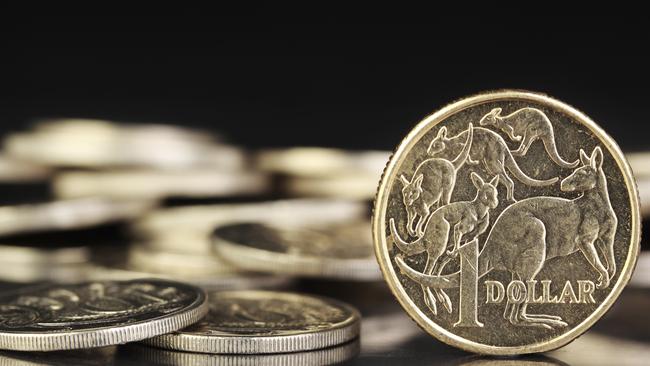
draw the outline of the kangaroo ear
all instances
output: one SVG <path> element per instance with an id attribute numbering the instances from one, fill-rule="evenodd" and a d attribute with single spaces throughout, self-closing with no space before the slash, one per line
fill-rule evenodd
<path id="1" fill-rule="evenodd" d="M 409 185 L 410 183 L 406 177 L 403 174 L 399 176 L 400 180 L 404 186 Z"/>
<path id="2" fill-rule="evenodd" d="M 477 189 L 479 189 L 485 184 L 483 180 L 479 175 L 474 172 L 472 172 L 470 176 L 472 182 Z"/>
<path id="3" fill-rule="evenodd" d="M 491 185 L 495 187 L 498 185 L 499 180 L 499 176 L 497 175 L 495 175 L 489 183 Z"/>
<path id="4" fill-rule="evenodd" d="M 583 149 L 580 149 L 580 158 L 581 162 L 584 166 L 589 165 L 590 165 L 590 162 L 591 158 L 585 153 Z"/>
<path id="5" fill-rule="evenodd" d="M 437 135 L 437 137 L 442 138 L 446 138 L 447 134 L 447 130 L 446 126 L 443 126 L 439 131 Z"/>
<path id="6" fill-rule="evenodd" d="M 590 163 L 592 168 L 597 170 L 601 168 L 603 163 L 603 154 L 601 149 L 597 146 L 593 151 L 591 156 Z"/>
<path id="7" fill-rule="evenodd" d="M 421 186 L 423 181 L 423 174 L 419 174 L 414 180 L 414 183 L 415 185 L 418 189 L 422 187 Z"/>
<path id="8" fill-rule="evenodd" d="M 497 108 L 493 108 L 490 112 L 491 115 L 496 116 L 496 115 L 500 115 L 502 111 L 502 108 L 498 107 Z"/>

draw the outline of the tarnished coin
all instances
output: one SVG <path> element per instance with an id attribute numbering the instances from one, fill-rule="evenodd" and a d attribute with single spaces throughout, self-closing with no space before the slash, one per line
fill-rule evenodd
<path id="1" fill-rule="evenodd" d="M 208 310 L 205 294 L 196 287 L 176 282 L 148 279 L 121 282 L 91 282 L 74 285 L 46 285 L 26 288 L 0 296 L 0 349 L 28 351 L 50 351 L 99 347 L 141 340 L 187 327 L 202 318 Z"/>
<path id="2" fill-rule="evenodd" d="M 548 351 L 566 344 L 588 329 L 609 309 L 631 277 L 639 250 L 640 230 L 640 211 L 636 185 L 629 166 L 615 142 L 587 116 L 567 105 L 544 95 L 519 91 L 498 91 L 475 96 L 455 102 L 427 117 L 404 139 L 389 162 L 380 184 L 374 210 L 373 227 L 376 254 L 388 285 L 408 314 L 427 332 L 446 343 L 474 352 L 502 355 Z"/>
<path id="3" fill-rule="evenodd" d="M 210 293 L 209 298 L 210 310 L 207 316 L 197 324 L 176 332 L 145 340 L 146 344 L 162 348 L 193 352 L 233 354 L 261 354 L 294 352 L 326 348 L 352 340 L 358 336 L 360 327 L 360 316 L 357 310 L 346 304 L 326 298 L 290 293 L 258 291 L 231 291 Z"/>
<path id="4" fill-rule="evenodd" d="M 355 280 L 376 280 L 382 278 L 372 252 L 372 242 L 369 222 L 361 221 L 353 223 L 342 223 L 323 227 L 305 225 L 278 225 L 258 223 L 242 223 L 222 226 L 214 230 L 213 237 L 214 251 L 219 257 L 241 269 L 315 277 Z"/>

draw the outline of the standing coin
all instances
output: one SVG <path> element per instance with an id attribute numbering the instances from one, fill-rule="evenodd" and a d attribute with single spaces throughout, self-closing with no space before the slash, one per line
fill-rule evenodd
<path id="1" fill-rule="evenodd" d="M 232 354 L 262 354 L 295 352 L 325 348 L 349 341 L 357 337 L 359 333 L 360 316 L 357 310 L 346 304 L 326 298 L 289 293 L 258 291 L 213 292 L 209 298 L 210 310 L 207 316 L 200 322 L 183 330 L 146 340 L 145 343 L 158 347 L 191 352 Z"/>
<path id="2" fill-rule="evenodd" d="M 430 334 L 451 345 L 475 352 L 500 355 L 548 351 L 566 344 L 587 330 L 609 309 L 629 280 L 639 252 L 640 228 L 639 202 L 635 182 L 628 164 L 615 142 L 587 116 L 563 103 L 543 95 L 518 91 L 500 91 L 470 97 L 451 104 L 424 119 L 402 142 L 389 162 L 381 182 L 375 204 L 373 227 L 376 254 L 385 278 L 394 294 L 411 317 Z"/>
<path id="3" fill-rule="evenodd" d="M 360 221 L 322 227 L 307 225 L 279 225 L 259 223 L 243 223 L 227 225 L 214 229 L 213 240 L 215 253 L 222 259 L 243 270 L 290 274 L 311 277 L 357 280 L 377 280 L 382 278 L 372 251 L 372 241 L 369 221 Z"/>
<path id="4" fill-rule="evenodd" d="M 23 289 L 0 297 L 0 349 L 28 351 L 52 351 L 98 347 L 136 341 L 181 329 L 196 322 L 204 316 L 208 310 L 205 294 L 197 288 L 177 282 L 144 279 L 124 282 L 92 282 L 74 285 L 46 285 Z"/>

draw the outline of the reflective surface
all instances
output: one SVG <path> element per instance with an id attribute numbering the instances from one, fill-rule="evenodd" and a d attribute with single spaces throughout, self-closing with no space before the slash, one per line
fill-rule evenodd
<path id="1" fill-rule="evenodd" d="M 464 352 L 438 342 L 416 326 L 397 304 L 383 284 L 367 285 L 309 281 L 301 283 L 295 290 L 325 295 L 340 299 L 358 307 L 362 313 L 362 329 L 359 355 L 342 363 L 346 365 L 370 365 L 374 366 L 411 364 L 434 365 L 639 365 L 645 365 L 650 356 L 650 320 L 636 315 L 645 313 L 650 305 L 650 289 L 626 289 L 614 307 L 588 332 L 563 348 L 549 353 L 519 357 L 505 358 L 483 357 Z M 35 365 L 39 364 L 72 365 L 102 365 L 106 364 L 125 365 L 169 365 L 188 364 L 189 360 L 196 359 L 196 364 L 220 364 L 216 360 L 226 361 L 223 357 L 174 352 L 137 345 L 130 345 L 86 350 L 46 353 L 48 354 L 0 351 L 0 365 Z M 228 364 L 253 364 L 248 356 L 228 357 Z M 322 357 L 303 358 L 303 365 L 318 364 Z"/>

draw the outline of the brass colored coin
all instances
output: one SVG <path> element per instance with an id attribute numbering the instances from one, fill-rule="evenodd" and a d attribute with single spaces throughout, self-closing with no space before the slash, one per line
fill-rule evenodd
<path id="1" fill-rule="evenodd" d="M 218 227 L 213 234 L 213 248 L 219 257 L 239 268 L 246 270 L 290 274 L 310 277 L 333 278 L 353 280 L 376 280 L 382 278 L 372 252 L 372 242 L 369 222 L 361 221 L 354 223 L 345 223 L 323 227 L 304 225 L 277 225 L 258 223 L 241 223 Z"/>
<path id="2" fill-rule="evenodd" d="M 196 287 L 175 282 L 147 279 L 124 282 L 91 282 L 74 285 L 46 285 L 21 289 L 13 293 L 0 295 L 0 349 L 28 351 L 51 351 L 100 347 L 141 340 L 180 329 L 194 323 L 203 317 L 208 310 L 205 294 Z"/>
<path id="3" fill-rule="evenodd" d="M 563 103 L 543 95 L 520 91 L 498 91 L 478 95 L 457 101 L 428 116 L 409 133 L 390 160 L 380 183 L 373 216 L 373 231 L 376 254 L 385 278 L 394 294 L 406 311 L 423 329 L 443 342 L 473 352 L 502 355 L 542 352 L 563 346 L 587 330 L 609 309 L 630 279 L 639 252 L 640 230 L 640 208 L 636 185 L 631 170 L 616 143 L 586 115 Z"/>
<path id="4" fill-rule="evenodd" d="M 326 298 L 290 293 L 258 291 L 231 291 L 210 293 L 209 298 L 210 310 L 207 316 L 198 323 L 182 330 L 146 340 L 145 343 L 157 347 L 192 352 L 230 354 L 262 354 L 295 352 L 325 348 L 347 342 L 357 337 L 359 333 L 360 316 L 357 310 L 346 304 Z"/>

